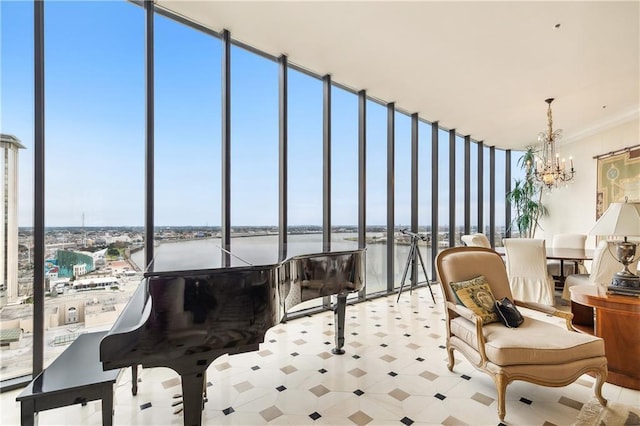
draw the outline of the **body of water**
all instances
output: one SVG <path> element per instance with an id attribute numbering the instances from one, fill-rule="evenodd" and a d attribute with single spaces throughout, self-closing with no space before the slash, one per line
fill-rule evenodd
<path id="1" fill-rule="evenodd" d="M 215 268 L 221 266 L 221 240 L 217 238 L 159 243 L 154 250 L 156 264 L 180 265 L 174 269 L 186 269 Z M 231 266 L 237 266 L 275 264 L 278 260 L 278 235 L 264 235 L 231 238 Z M 374 293 L 386 290 L 386 280 L 387 270 L 386 265 L 387 247 L 386 243 L 376 243 L 367 245 L 366 258 L 366 283 L 367 293 Z M 322 234 L 297 234 L 288 236 L 287 257 L 322 252 Z M 394 285 L 399 288 L 411 246 L 396 244 L 394 256 Z M 332 235 L 331 251 L 357 250 L 357 233 L 337 233 Z M 431 249 L 424 244 L 419 247 L 428 274 L 431 274 Z M 144 271 L 144 251 L 138 251 L 132 255 L 132 261 Z M 367 237 L 384 237 L 384 233 L 368 233 Z M 419 281 L 424 281 L 424 275 L 419 267 Z M 405 289 L 409 286 L 409 277 L 406 278 Z"/>

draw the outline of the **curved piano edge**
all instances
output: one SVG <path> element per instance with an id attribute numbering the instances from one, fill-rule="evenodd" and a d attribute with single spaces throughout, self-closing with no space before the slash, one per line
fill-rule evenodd
<path id="1" fill-rule="evenodd" d="M 282 264 L 279 279 L 279 297 L 281 308 L 282 320 L 286 321 L 287 311 L 293 307 L 306 301 L 320 297 L 337 296 L 337 303 L 333 305 L 335 334 L 335 346 L 332 350 L 333 355 L 344 355 L 346 306 L 348 294 L 359 291 L 364 288 L 365 254 L 366 249 L 335 252 L 328 252 L 297 256 L 291 258 Z"/>
<path id="2" fill-rule="evenodd" d="M 289 261 L 299 259 L 314 258 L 314 257 L 330 255 L 336 256 L 354 254 L 364 255 L 367 249 L 365 248 L 361 248 L 353 250 L 333 251 L 316 253 L 297 255 L 292 256 L 283 261 L 282 263 L 285 263 Z"/>
<path id="3" fill-rule="evenodd" d="M 133 346 L 136 342 L 135 331 L 142 329 L 150 316 L 152 302 L 148 295 L 148 278 L 143 278 L 139 284 L 135 292 L 111 328 L 103 338 L 100 343 L 100 359 L 103 363 L 104 370 L 116 368 L 120 368 L 120 365 L 111 366 L 116 360 L 120 358 L 128 346 Z"/>
<path id="4" fill-rule="evenodd" d="M 278 278 L 279 284 L 279 297 L 283 318 L 286 318 L 287 311 L 299 304 L 316 298 L 337 295 L 345 295 L 359 291 L 364 287 L 365 254 L 366 249 L 333 252 L 326 252 L 294 256 L 281 263 L 279 270 Z"/>

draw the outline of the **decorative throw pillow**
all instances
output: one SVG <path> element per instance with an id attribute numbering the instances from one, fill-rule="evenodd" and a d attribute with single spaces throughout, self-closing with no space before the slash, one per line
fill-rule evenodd
<path id="1" fill-rule="evenodd" d="M 479 276 L 467 281 L 455 282 L 449 283 L 454 292 L 460 304 L 470 309 L 476 314 L 482 318 L 484 324 L 499 321 L 498 317 L 494 310 L 495 299 L 487 282 L 484 276 Z"/>
<path id="2" fill-rule="evenodd" d="M 501 300 L 495 300 L 495 311 L 497 314 L 500 322 L 501 322 L 506 326 L 510 328 L 517 328 L 524 322 L 524 318 L 518 310 L 516 306 L 511 300 L 505 297 Z"/>

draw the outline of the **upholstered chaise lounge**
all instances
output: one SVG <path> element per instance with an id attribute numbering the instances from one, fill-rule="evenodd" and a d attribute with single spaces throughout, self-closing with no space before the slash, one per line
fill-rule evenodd
<path id="1" fill-rule="evenodd" d="M 602 387 L 607 375 L 607 360 L 605 356 L 603 339 L 570 330 L 572 314 L 544 305 L 515 301 L 518 306 L 537 310 L 566 319 L 567 329 L 552 323 L 526 316 L 526 309 L 520 309 L 524 316 L 524 321 L 518 328 L 508 328 L 500 322 L 491 322 L 491 314 L 481 315 L 460 303 L 460 289 L 472 289 L 478 281 L 483 282 L 484 294 L 475 298 L 484 304 L 487 293 L 486 283 L 490 289 L 490 293 L 497 301 L 507 297 L 513 301 L 504 263 L 500 255 L 493 250 L 479 247 L 457 247 L 444 250 L 436 257 L 436 268 L 445 301 L 447 336 L 448 367 L 451 372 L 454 366 L 454 350 L 459 350 L 474 367 L 492 377 L 497 389 L 497 409 L 500 420 L 504 420 L 506 388 L 511 381 L 520 380 L 546 386 L 558 387 L 568 385 L 589 371 L 596 376 L 594 392 L 601 404 L 607 405 L 602 395 Z"/>

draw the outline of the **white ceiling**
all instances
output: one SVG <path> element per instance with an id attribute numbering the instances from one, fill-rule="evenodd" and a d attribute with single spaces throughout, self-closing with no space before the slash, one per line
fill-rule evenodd
<path id="1" fill-rule="evenodd" d="M 395 102 L 397 108 L 410 113 L 417 112 L 424 119 L 497 147 L 519 149 L 536 142 L 538 132 L 545 130 L 547 125 L 545 98 L 554 97 L 553 110 L 554 127 L 564 130 L 564 143 L 640 117 L 640 1 L 611 2 L 573 1 L 559 2 L 487 1 L 295 1 L 220 1 L 156 0 L 157 5 L 218 32 L 228 29 L 232 38 L 275 56 L 285 53 L 290 62 L 319 74 L 331 74 L 332 80 L 386 102 Z"/>

